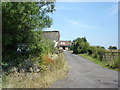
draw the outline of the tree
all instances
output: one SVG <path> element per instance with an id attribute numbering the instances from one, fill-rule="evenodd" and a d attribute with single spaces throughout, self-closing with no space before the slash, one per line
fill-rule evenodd
<path id="1" fill-rule="evenodd" d="M 117 47 L 115 46 L 109 46 L 109 48 L 107 49 L 112 50 L 117 50 Z"/>
<path id="2" fill-rule="evenodd" d="M 73 41 L 73 53 L 87 53 L 89 49 L 89 44 L 86 39 L 85 37 L 81 37 L 83 38 L 78 38 L 74 40 Z"/>
<path id="3" fill-rule="evenodd" d="M 7 57 L 5 56 L 10 56 L 11 58 L 11 54 L 17 55 L 16 50 L 18 42 L 19 43 L 21 43 L 34 44 L 30 42 L 34 39 L 33 31 L 35 30 L 39 30 L 40 31 L 46 28 L 51 26 L 52 24 L 52 20 L 49 16 L 48 14 L 53 12 L 55 10 L 54 7 L 54 2 L 22 2 L 3 2 L 2 5 L 2 36 L 3 41 L 2 46 L 3 59 Z"/>
<path id="4" fill-rule="evenodd" d="M 103 59 L 103 56 L 105 52 L 105 48 L 102 46 L 90 46 L 89 43 L 88 43 L 86 38 L 84 37 L 80 38 L 78 38 L 74 40 L 73 41 L 73 45 L 72 43 L 73 47 L 73 53 L 78 54 L 86 54 L 90 55 L 94 58 L 97 58 L 101 60 Z"/>

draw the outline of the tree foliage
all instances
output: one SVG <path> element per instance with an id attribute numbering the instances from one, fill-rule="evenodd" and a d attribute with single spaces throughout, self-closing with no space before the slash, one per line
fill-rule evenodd
<path id="1" fill-rule="evenodd" d="M 55 48 L 54 47 L 54 42 L 52 40 L 48 39 L 43 36 L 41 31 L 34 31 L 33 38 L 30 44 L 29 44 L 31 48 L 32 53 L 33 55 L 33 53 L 37 55 L 38 53 L 38 55 L 41 54 L 45 54 L 54 53 Z"/>
<path id="2" fill-rule="evenodd" d="M 73 53 L 86 53 L 89 49 L 89 44 L 86 39 L 85 37 L 81 38 L 77 38 L 76 40 L 73 40 Z"/>
<path id="3" fill-rule="evenodd" d="M 89 43 L 88 43 L 86 38 L 84 37 L 81 38 L 78 38 L 74 40 L 73 39 L 72 50 L 73 48 L 73 53 L 78 54 L 86 54 L 90 55 L 94 58 L 99 58 L 101 61 L 105 52 L 105 48 L 102 46 L 90 46 Z"/>
<path id="4" fill-rule="evenodd" d="M 17 44 L 22 43 L 26 43 L 31 49 L 32 50 L 36 49 L 36 45 L 39 40 L 41 40 L 41 36 L 40 35 L 42 34 L 41 31 L 42 30 L 46 28 L 51 26 L 52 24 L 52 20 L 49 16 L 49 13 L 53 13 L 54 9 L 54 2 L 3 2 L 2 5 L 2 37 L 3 41 L 2 46 L 3 59 L 9 56 L 13 56 L 10 54 L 13 54 L 15 58 L 15 55 L 17 55 L 16 51 L 17 47 Z M 39 34 L 39 35 L 34 32 L 35 31 L 40 31 Z"/>
<path id="5" fill-rule="evenodd" d="M 117 47 L 115 46 L 109 46 L 109 48 L 107 49 L 112 50 L 117 50 Z"/>

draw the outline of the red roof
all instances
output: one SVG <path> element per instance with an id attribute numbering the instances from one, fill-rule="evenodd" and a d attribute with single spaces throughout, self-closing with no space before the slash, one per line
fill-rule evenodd
<path id="1" fill-rule="evenodd" d="M 71 41 L 60 41 L 59 44 L 61 46 L 71 46 Z"/>

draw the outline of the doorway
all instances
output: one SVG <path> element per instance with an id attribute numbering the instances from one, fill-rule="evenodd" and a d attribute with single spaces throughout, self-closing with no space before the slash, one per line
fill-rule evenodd
<path id="1" fill-rule="evenodd" d="M 63 50 L 65 50 L 65 46 L 63 46 Z"/>

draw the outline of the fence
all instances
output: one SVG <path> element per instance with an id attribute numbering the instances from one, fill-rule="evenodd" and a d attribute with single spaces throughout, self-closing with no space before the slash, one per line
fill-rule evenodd
<path id="1" fill-rule="evenodd" d="M 108 51 L 110 52 L 105 52 L 103 56 L 103 59 L 106 61 L 112 60 L 111 61 L 119 58 L 120 54 L 120 51 Z"/>

